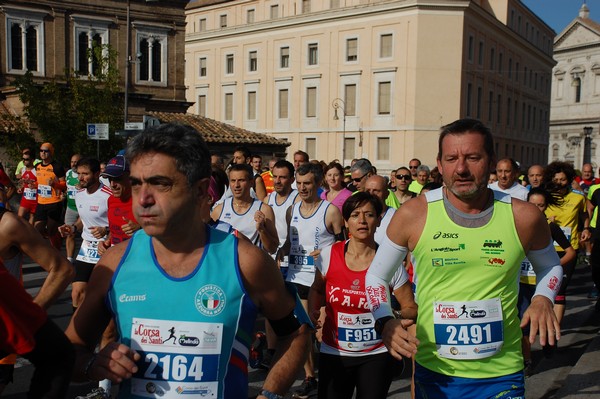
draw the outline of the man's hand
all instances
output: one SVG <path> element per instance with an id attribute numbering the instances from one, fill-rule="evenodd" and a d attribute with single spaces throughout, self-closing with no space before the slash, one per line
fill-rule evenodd
<path id="1" fill-rule="evenodd" d="M 262 232 L 265 228 L 266 215 L 261 211 L 259 209 L 254 215 L 254 219 L 256 223 L 256 229 L 258 232 Z"/>
<path id="2" fill-rule="evenodd" d="M 104 241 L 99 241 L 97 249 L 98 249 L 98 253 L 101 257 L 107 250 L 107 249 L 111 247 L 111 243 L 110 240 L 106 240 Z"/>
<path id="3" fill-rule="evenodd" d="M 63 237 L 72 236 L 75 232 L 75 230 L 74 225 L 71 225 L 65 224 L 63 225 L 58 227 L 58 230 L 62 238 Z"/>
<path id="4" fill-rule="evenodd" d="M 140 225 L 135 222 L 123 217 L 123 222 L 124 220 L 125 224 L 121 225 L 121 228 L 124 233 L 129 236 L 132 236 L 136 231 L 140 229 Z"/>
<path id="5" fill-rule="evenodd" d="M 535 341 L 536 336 L 539 331 L 540 340 L 540 345 L 544 346 L 548 344 L 554 346 L 560 338 L 560 326 L 553 310 L 553 304 L 549 299 L 541 295 L 538 295 L 533 297 L 530 305 L 523 316 L 520 326 L 522 328 L 530 323 L 530 329 L 529 340 L 532 345 Z"/>
<path id="6" fill-rule="evenodd" d="M 108 232 L 108 228 L 106 227 L 98 226 L 94 226 L 89 229 L 94 238 L 99 239 L 100 239 L 106 236 Z"/>
<path id="7" fill-rule="evenodd" d="M 137 372 L 138 368 L 135 363 L 141 359 L 140 354 L 125 345 L 114 342 L 107 344 L 97 355 L 95 359 L 89 368 L 88 373 L 88 377 L 93 380 L 99 380 L 108 379 L 115 383 L 120 383 L 123 379 L 127 379 L 131 378 L 133 374 Z"/>
<path id="8" fill-rule="evenodd" d="M 407 330 L 408 327 L 414 324 L 414 321 L 409 319 L 395 319 L 393 320 L 389 320 L 385 325 L 382 334 L 382 340 L 391 355 L 398 360 L 402 360 L 403 357 L 411 358 L 416 354 L 419 343 L 416 337 L 411 335 Z"/>
<path id="9" fill-rule="evenodd" d="M 590 240 L 592 236 L 591 232 L 588 227 L 581 232 L 580 238 L 580 242 L 584 242 Z"/>

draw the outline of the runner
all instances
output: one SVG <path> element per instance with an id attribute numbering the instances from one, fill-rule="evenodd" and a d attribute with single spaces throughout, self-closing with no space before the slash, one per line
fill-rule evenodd
<path id="1" fill-rule="evenodd" d="M 111 194 L 110 189 L 102 185 L 99 180 L 100 174 L 99 160 L 90 158 L 84 158 L 77 162 L 77 171 L 81 189 L 75 195 L 79 217 L 73 225 L 65 224 L 59 227 L 62 236 L 74 235 L 77 231 L 81 231 L 82 239 L 81 247 L 74 263 L 76 274 L 72 286 L 72 305 L 74 310 L 82 303 L 93 268 L 99 259 L 98 244 L 105 239 L 109 231 L 107 214 L 108 210 L 108 200 Z"/>
<path id="2" fill-rule="evenodd" d="M 66 173 L 66 178 L 65 178 L 67 189 L 67 205 L 64 219 L 64 223 L 68 225 L 73 225 L 77 220 L 79 215 L 78 214 L 75 202 L 75 195 L 80 188 L 79 180 L 77 172 L 77 164 L 82 157 L 80 154 L 73 154 L 70 160 L 70 168 Z M 75 251 L 75 235 L 68 235 L 65 240 L 67 259 L 72 263 Z"/>
<path id="3" fill-rule="evenodd" d="M 108 378 L 121 384 L 118 398 L 177 398 L 186 393 L 224 399 L 248 397 L 248 352 L 256 315 L 259 310 L 271 321 L 279 338 L 278 351 L 259 398 L 283 398 L 305 358 L 304 350 L 307 344 L 308 327 L 301 325 L 307 316 L 296 311 L 294 297 L 288 293 L 272 259 L 248 241 L 206 226 L 202 220 L 202 209 L 207 196 L 210 170 L 208 149 L 196 129 L 181 125 L 165 124 L 147 129 L 133 138 L 127 149 L 127 158 L 130 162 L 134 213 L 142 228 L 126 243 L 119 244 L 109 249 L 95 268 L 85 300 L 74 316 L 66 332 L 76 346 L 77 357 L 75 379 L 79 381 Z M 121 342 L 109 344 L 94 356 L 93 350 L 112 315 L 117 321 Z M 161 344 L 174 325 L 178 344 Z"/>
<path id="4" fill-rule="evenodd" d="M 25 218 L 33 225 L 34 223 L 34 219 L 37 206 L 37 180 L 35 168 L 33 164 L 34 159 L 29 152 L 25 152 L 22 157 L 23 167 L 20 172 L 19 176 L 18 193 L 22 195 L 18 212 L 18 216 Z"/>
<path id="5" fill-rule="evenodd" d="M 320 347 L 318 397 L 322 399 L 343 398 L 351 399 L 356 388 L 356 398 L 386 398 L 393 377 L 399 365 L 397 360 L 388 353 L 379 336 L 375 333 L 373 316 L 368 309 L 365 293 L 365 275 L 377 249 L 374 237 L 382 212 L 381 199 L 367 193 L 359 192 L 344 202 L 343 215 L 350 237 L 346 242 L 340 241 L 322 250 L 308 300 L 311 318 L 318 327 L 321 306 L 325 306 L 327 316 L 323 326 L 323 341 Z M 417 311 L 407 273 L 401 267 L 392 280 L 390 286 L 401 305 L 403 319 L 416 320 Z M 378 177 L 385 181 L 382 176 L 372 176 L 369 180 Z"/>
<path id="6" fill-rule="evenodd" d="M 541 345 L 555 345 L 560 336 L 559 324 L 551 307 L 562 277 L 560 262 L 553 247 L 547 223 L 535 206 L 487 188 L 489 173 L 495 165 L 493 137 L 489 129 L 476 120 L 462 119 L 443 127 L 439 139 L 438 165 L 446 187 L 431 191 L 405 204 L 397 211 L 388 228 L 388 237 L 379 248 L 366 277 L 368 303 L 376 319 L 376 329 L 383 332 L 384 342 L 394 357 L 415 357 L 415 385 L 417 398 L 459 397 L 464 398 L 524 398 L 523 358 L 521 351 L 521 335 L 517 309 L 518 279 L 521 261 L 526 254 L 531 262 L 538 279 L 534 297 L 521 322 L 522 328 L 530 323 L 529 341 L 533 342 L 539 331 Z M 387 292 L 388 283 L 408 251 L 412 251 L 415 261 L 416 301 L 420 306 L 415 337 L 409 335 L 401 323 L 393 319 Z M 464 305 L 467 314 L 458 319 Z"/>
<path id="7" fill-rule="evenodd" d="M 45 310 L 58 299 L 73 278 L 73 268 L 61 254 L 46 242 L 27 221 L 0 207 L 0 256 L 1 260 L 13 258 L 21 252 L 40 265 L 48 274 L 38 294 L 33 299 L 24 289 L 21 282 L 10 273 L 0 259 L 0 359 L 15 353 L 23 356 L 32 362 L 36 368 L 33 376 L 28 398 L 64 398 L 69 384 L 73 362 L 73 349 L 60 329 L 48 319 Z M 12 379 L 14 366 L 10 364 L 1 364 L 0 369 L 0 393 Z"/>

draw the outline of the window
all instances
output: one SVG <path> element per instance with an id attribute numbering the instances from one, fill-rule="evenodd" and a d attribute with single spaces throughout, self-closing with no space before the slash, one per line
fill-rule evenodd
<path id="1" fill-rule="evenodd" d="M 506 104 L 507 106 L 506 108 L 507 112 L 506 123 L 507 127 L 510 126 L 511 120 L 511 98 L 509 97 Z"/>
<path id="2" fill-rule="evenodd" d="M 518 82 L 519 80 L 519 66 L 520 68 L 519 62 L 516 62 L 515 67 L 515 81 Z"/>
<path id="3" fill-rule="evenodd" d="M 378 137 L 377 140 L 377 159 L 380 160 L 389 160 L 390 158 L 390 139 L 387 137 Z"/>
<path id="4" fill-rule="evenodd" d="M 280 89 L 278 93 L 278 118 L 281 119 L 287 119 L 288 117 L 288 106 L 289 90 L 287 89 Z"/>
<path id="5" fill-rule="evenodd" d="M 206 18 L 201 18 L 199 21 L 199 31 L 206 31 L 207 29 L 207 22 Z"/>
<path id="6" fill-rule="evenodd" d="M 472 62 L 474 58 L 474 37 L 471 35 L 469 35 L 468 48 L 468 60 Z"/>
<path id="7" fill-rule="evenodd" d="M 493 92 L 491 91 L 489 92 L 488 103 L 488 121 L 491 122 L 493 117 L 492 113 L 493 111 Z"/>
<path id="8" fill-rule="evenodd" d="M 357 84 L 349 84 L 344 86 L 344 99 L 345 109 L 344 111 L 346 116 L 356 116 L 356 92 Z"/>
<path id="9" fill-rule="evenodd" d="M 198 115 L 202 117 L 206 117 L 206 109 L 207 103 L 206 105 L 207 100 L 206 95 L 202 95 L 198 96 Z"/>
<path id="10" fill-rule="evenodd" d="M 44 41 L 43 36 L 43 21 L 41 16 L 39 16 L 39 22 L 29 18 L 15 18 L 7 16 L 6 20 L 8 37 L 6 39 L 8 68 L 9 72 L 22 72 L 29 71 L 38 76 L 42 74 L 43 68 L 43 59 L 44 55 L 43 46 Z"/>
<path id="11" fill-rule="evenodd" d="M 509 58 L 508 63 L 508 77 L 511 78 L 512 78 L 512 58 Z"/>
<path id="12" fill-rule="evenodd" d="M 352 159 L 356 158 L 356 142 L 355 138 L 345 138 L 344 141 L 344 152 L 343 156 L 344 160 Z"/>
<path id="13" fill-rule="evenodd" d="M 572 85 L 574 87 L 575 91 L 575 103 L 579 103 L 581 100 L 581 79 L 577 77 L 573 80 Z"/>
<path id="14" fill-rule="evenodd" d="M 234 55 L 232 54 L 227 54 L 226 57 L 226 74 L 233 74 L 234 72 Z"/>
<path id="15" fill-rule="evenodd" d="M 280 68 L 289 68 L 289 62 L 290 56 L 289 47 L 281 47 L 280 50 Z"/>
<path id="16" fill-rule="evenodd" d="M 258 94 L 254 91 L 249 91 L 247 94 L 247 119 L 250 120 L 256 120 L 256 94 Z"/>
<path id="17" fill-rule="evenodd" d="M 202 57 L 199 61 L 199 76 L 202 77 L 206 77 L 207 75 L 207 59 L 206 57 Z"/>
<path id="18" fill-rule="evenodd" d="M 382 34 L 380 37 L 380 48 L 379 50 L 380 58 L 388 58 L 392 57 L 392 49 L 393 35 L 391 34 Z"/>
<path id="19" fill-rule="evenodd" d="M 471 116 L 472 114 L 472 85 L 473 84 L 469 83 L 467 85 L 467 90 L 466 109 L 466 114 L 467 116 Z"/>
<path id="20" fill-rule="evenodd" d="M 481 115 L 482 95 L 482 89 L 483 88 L 479 87 L 477 89 L 477 97 L 476 102 L 477 100 L 476 107 L 476 115 L 477 119 L 481 119 Z"/>
<path id="21" fill-rule="evenodd" d="M 167 34 L 163 33 L 159 34 L 154 32 L 150 33 L 139 31 L 137 37 L 138 52 L 141 56 L 137 64 L 138 70 L 138 80 L 141 82 L 159 82 L 166 83 L 167 72 Z"/>
<path id="22" fill-rule="evenodd" d="M 356 38 L 346 39 L 346 61 L 350 62 L 357 61 L 358 59 L 357 47 L 358 45 L 358 39 Z"/>
<path id="23" fill-rule="evenodd" d="M 302 13 L 307 13 L 311 12 L 311 0 L 302 0 Z"/>
<path id="24" fill-rule="evenodd" d="M 307 138 L 305 142 L 306 148 L 305 146 L 305 151 L 309 154 L 309 158 L 311 159 L 315 159 L 316 157 L 316 138 Z"/>
<path id="25" fill-rule="evenodd" d="M 85 28 L 87 29 L 75 28 L 76 38 L 76 50 L 75 69 L 79 74 L 97 76 L 100 71 L 100 65 L 103 55 L 102 46 L 106 44 L 107 30 L 103 32 L 105 34 L 97 33 L 95 29 Z"/>
<path id="26" fill-rule="evenodd" d="M 255 22 L 255 10 L 253 9 L 248 9 L 247 12 L 247 23 L 250 24 Z"/>
<path id="27" fill-rule="evenodd" d="M 227 27 L 227 16 L 225 13 L 224 15 L 220 15 L 220 27 L 223 28 Z"/>
<path id="28" fill-rule="evenodd" d="M 495 50 L 496 49 L 492 48 L 490 50 L 490 63 L 489 67 L 490 71 L 493 71 L 495 68 Z"/>
<path id="29" fill-rule="evenodd" d="M 378 108 L 377 113 L 380 115 L 389 115 L 391 112 L 391 82 L 378 82 L 378 99 L 377 104 Z"/>
<path id="30" fill-rule="evenodd" d="M 310 118 L 312 117 L 316 117 L 317 90 L 317 88 L 315 87 L 307 87 L 306 92 L 306 117 Z"/>
<path id="31" fill-rule="evenodd" d="M 256 72 L 257 70 L 257 51 L 250 51 L 249 54 L 249 71 L 252 72 Z"/>
<path id="32" fill-rule="evenodd" d="M 501 123 L 501 113 L 502 107 L 501 109 L 502 102 L 502 98 L 501 94 L 498 94 L 497 97 L 497 110 L 496 121 L 497 123 Z"/>
<path id="33" fill-rule="evenodd" d="M 271 5 L 270 10 L 270 18 L 273 19 L 279 18 L 279 5 Z"/>
<path id="34" fill-rule="evenodd" d="M 503 72 L 503 53 L 500 52 L 498 56 L 498 73 L 502 74 Z"/>
<path id="35" fill-rule="evenodd" d="M 225 94 L 224 115 L 224 120 L 230 121 L 233 120 L 233 93 L 227 93 Z"/>
<path id="36" fill-rule="evenodd" d="M 479 42 L 479 47 L 478 62 L 481 67 L 483 65 L 484 51 L 484 42 L 482 41 Z"/>
<path id="37" fill-rule="evenodd" d="M 312 43 L 308 44 L 308 65 L 318 65 L 318 44 L 316 43 Z"/>

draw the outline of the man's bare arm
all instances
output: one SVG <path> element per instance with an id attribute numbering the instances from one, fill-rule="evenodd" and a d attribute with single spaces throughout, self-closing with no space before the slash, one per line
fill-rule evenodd
<path id="1" fill-rule="evenodd" d="M 0 235 L 4 244 L 2 247 L 8 249 L 13 245 L 18 248 L 35 262 L 39 264 L 48 274 L 39 292 L 34 299 L 37 304 L 46 309 L 60 296 L 71 282 L 74 276 L 74 271 L 72 265 L 53 247 L 28 223 L 22 218 L 8 212 L 3 215 L 1 222 L 2 226 Z"/>
<path id="2" fill-rule="evenodd" d="M 246 240 L 240 240 L 238 247 L 240 268 L 245 287 L 253 300 L 258 306 L 263 314 L 270 320 L 284 320 L 296 307 L 295 298 L 286 290 L 281 274 L 274 265 L 272 259 L 263 251 L 252 245 Z M 285 336 L 278 336 L 277 347 L 272 366 L 266 379 L 263 387 L 267 390 L 281 395 L 285 394 L 293 383 L 307 356 L 306 349 L 309 337 L 309 327 L 304 323 L 296 330 Z"/>
<path id="3" fill-rule="evenodd" d="M 279 238 L 275 223 L 275 216 L 272 209 L 269 205 L 263 204 L 260 210 L 256 212 L 255 219 L 257 227 L 263 247 L 266 251 L 272 254 L 276 252 L 279 245 Z"/>

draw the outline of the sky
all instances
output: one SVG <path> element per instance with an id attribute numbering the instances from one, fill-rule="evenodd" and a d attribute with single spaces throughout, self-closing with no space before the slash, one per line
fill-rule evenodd
<path id="1" fill-rule="evenodd" d="M 585 0 L 521 0 L 525 5 L 543 20 L 558 34 L 574 19 L 578 16 L 579 10 Z M 590 19 L 600 23 L 600 0 L 587 0 L 586 2 L 590 12 Z"/>

